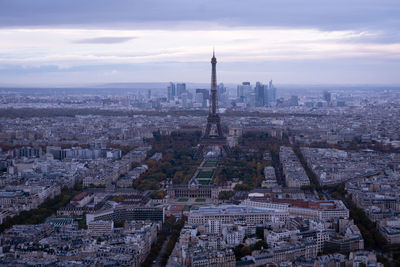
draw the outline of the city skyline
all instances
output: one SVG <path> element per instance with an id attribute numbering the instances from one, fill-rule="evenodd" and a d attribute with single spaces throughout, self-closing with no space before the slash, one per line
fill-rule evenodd
<path id="1" fill-rule="evenodd" d="M 0 0 L 0 266 L 117 266 L 150 267 L 360 266 L 377 267 L 400 266 L 400 76 L 397 72 L 400 66 L 400 0 L 190 0 L 118 0 Z"/>
<path id="2" fill-rule="evenodd" d="M 99 2 L 59 1 L 55 3 L 43 0 L 32 2 L 19 0 L 0 2 L 0 85 L 39 86 L 60 86 L 123 82 L 157 82 L 180 81 L 206 83 L 208 79 L 208 60 L 211 49 L 214 45 L 220 62 L 219 73 L 220 81 L 226 83 L 240 83 L 244 81 L 266 81 L 271 79 L 283 84 L 381 84 L 396 85 L 400 83 L 396 70 L 400 65 L 400 37 L 398 33 L 399 20 L 397 16 L 400 5 L 394 1 L 338 1 L 334 3 L 311 1 L 299 4 L 295 1 L 277 2 L 252 1 L 244 3 L 219 1 L 213 2 L 193 2 L 175 1 L 165 4 L 160 1 L 137 3 L 122 0 L 117 6 L 105 0 Z"/>

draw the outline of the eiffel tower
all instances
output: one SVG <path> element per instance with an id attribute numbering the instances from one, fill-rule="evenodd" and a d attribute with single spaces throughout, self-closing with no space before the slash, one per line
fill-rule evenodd
<path id="1" fill-rule="evenodd" d="M 222 128 L 220 122 L 221 120 L 219 115 L 217 112 L 217 90 L 216 69 L 216 65 L 217 61 L 215 55 L 215 51 L 213 51 L 213 56 L 211 60 L 212 67 L 211 86 L 211 103 L 207 120 L 207 123 L 205 131 L 200 141 L 200 143 L 195 155 L 196 158 L 199 158 L 203 156 L 204 150 L 206 147 L 217 146 L 221 148 L 227 155 L 230 150 L 227 144 L 227 140 L 223 133 Z M 215 126 L 215 132 L 211 133 L 212 126 Z"/>

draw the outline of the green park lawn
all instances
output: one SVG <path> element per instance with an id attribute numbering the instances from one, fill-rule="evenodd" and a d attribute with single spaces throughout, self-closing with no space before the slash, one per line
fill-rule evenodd
<path id="1" fill-rule="evenodd" d="M 211 179 L 212 178 L 213 172 L 211 171 L 202 171 L 198 173 L 197 178 L 207 178 Z"/>
<path id="2" fill-rule="evenodd" d="M 217 167 L 217 162 L 215 161 L 208 161 L 206 162 L 205 162 L 203 166 L 206 167 Z"/>

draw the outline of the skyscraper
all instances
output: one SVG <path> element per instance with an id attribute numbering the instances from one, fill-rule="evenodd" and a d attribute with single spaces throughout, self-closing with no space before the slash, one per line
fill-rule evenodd
<path id="1" fill-rule="evenodd" d="M 255 105 L 256 107 L 260 107 L 264 106 L 264 101 L 265 97 L 264 96 L 265 86 L 259 82 L 256 83 L 255 92 Z"/>
<path id="2" fill-rule="evenodd" d="M 209 90 L 205 89 L 196 89 L 196 102 L 198 102 L 198 104 L 201 100 L 202 107 L 206 107 L 207 105 L 207 100 L 211 99 L 210 98 L 210 95 Z"/>
<path id="3" fill-rule="evenodd" d="M 274 104 L 275 102 L 276 104 L 276 89 L 273 84 L 271 79 L 268 86 L 268 89 L 267 86 L 265 87 L 267 92 L 263 95 L 267 97 L 266 98 L 265 101 L 264 99 L 265 105 L 269 105 L 269 106 Z"/>
<path id="4" fill-rule="evenodd" d="M 221 103 L 226 104 L 226 103 L 228 99 L 227 92 L 227 88 L 223 85 L 225 84 L 221 83 L 218 86 L 218 102 Z"/>
<path id="5" fill-rule="evenodd" d="M 199 104 L 202 107 L 204 107 L 204 100 L 203 93 L 196 91 L 199 89 L 196 89 L 195 100 L 196 107 L 198 107 Z"/>
<path id="6" fill-rule="evenodd" d="M 289 100 L 289 106 L 298 106 L 299 104 L 299 97 L 295 95 L 293 95 Z"/>
<path id="7" fill-rule="evenodd" d="M 323 99 L 328 102 L 328 103 L 332 101 L 332 96 L 330 92 L 326 91 L 324 91 L 323 94 Z"/>
<path id="8" fill-rule="evenodd" d="M 253 91 L 250 82 L 242 82 L 242 84 L 237 86 L 237 97 L 240 103 L 241 102 L 245 102 L 245 100 Z"/>
<path id="9" fill-rule="evenodd" d="M 168 87 L 167 86 L 168 96 L 168 101 L 172 101 L 176 95 L 176 91 L 175 84 L 171 82 L 170 83 Z"/>
<path id="10" fill-rule="evenodd" d="M 176 86 L 176 95 L 180 98 L 182 94 L 186 92 L 186 84 L 184 83 L 177 83 Z"/>

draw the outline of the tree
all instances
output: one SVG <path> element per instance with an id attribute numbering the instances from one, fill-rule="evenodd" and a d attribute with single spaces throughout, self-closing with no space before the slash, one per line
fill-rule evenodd
<path id="1" fill-rule="evenodd" d="M 182 171 L 177 171 L 174 175 L 172 180 L 174 184 L 179 184 L 183 183 L 184 179 L 184 175 Z"/>
<path id="2" fill-rule="evenodd" d="M 115 196 L 110 200 L 117 202 L 123 202 L 124 201 L 124 197 L 121 195 L 117 196 Z"/>
<path id="3" fill-rule="evenodd" d="M 249 191 L 253 188 L 251 186 L 244 184 L 239 184 L 235 185 L 235 186 L 234 190 L 241 191 Z"/>
<path id="4" fill-rule="evenodd" d="M 234 194 L 234 192 L 232 191 L 221 191 L 219 194 L 219 199 L 222 200 L 229 200 Z"/>
<path id="5" fill-rule="evenodd" d="M 268 244 L 263 240 L 261 240 L 257 241 L 255 244 L 254 243 L 251 247 L 252 252 L 254 250 L 259 250 L 268 248 Z"/>
<path id="6" fill-rule="evenodd" d="M 158 191 L 152 191 L 150 194 L 150 198 L 155 199 L 163 199 L 165 195 L 165 192 L 162 190 Z"/>
<path id="7" fill-rule="evenodd" d="M 243 246 L 240 250 L 240 252 L 242 256 L 243 257 L 249 255 L 251 255 L 251 250 L 249 246 Z"/>

